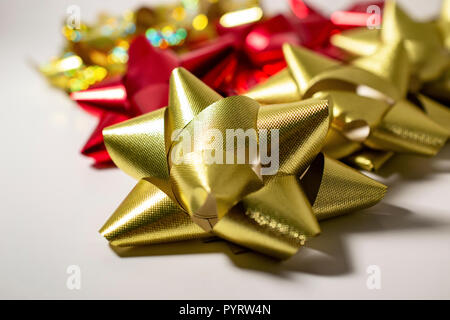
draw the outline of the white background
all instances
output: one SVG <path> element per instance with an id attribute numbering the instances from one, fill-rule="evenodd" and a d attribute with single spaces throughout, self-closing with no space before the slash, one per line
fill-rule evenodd
<path id="1" fill-rule="evenodd" d="M 68 5 L 79 4 L 83 20 L 92 21 L 99 11 L 109 8 L 109 12 L 117 14 L 128 8 L 133 9 L 145 1 L 4 1 L 0 3 L 0 120 L 0 298 L 52 298 L 75 299 L 83 298 L 204 299 L 294 299 L 331 298 L 359 299 L 400 298 L 450 298 L 450 212 L 449 208 L 450 186 L 450 148 L 449 144 L 435 159 L 399 157 L 390 162 L 382 173 L 390 188 L 384 202 L 371 209 L 324 223 L 322 236 L 310 241 L 298 255 L 281 264 L 255 254 L 233 255 L 224 243 L 203 244 L 193 243 L 156 246 L 129 252 L 122 258 L 115 253 L 97 231 L 136 183 L 118 169 L 97 170 L 90 167 L 90 160 L 79 155 L 79 150 L 96 124 L 96 120 L 75 106 L 64 93 L 49 87 L 45 80 L 33 68 L 33 62 L 43 62 L 56 53 L 62 43 L 61 26 Z M 429 18 L 439 12 L 440 0 L 402 1 L 414 17 Z M 366 286 L 366 267 L 377 264 L 382 270 L 382 290 L 368 290 Z M 66 268 L 73 264 L 81 267 L 81 290 L 68 290 L 66 286 Z M 311 2 L 328 12 L 343 7 L 352 1 L 316 1 Z M 287 3 L 283 1 L 265 1 L 270 12 L 287 10 Z"/>

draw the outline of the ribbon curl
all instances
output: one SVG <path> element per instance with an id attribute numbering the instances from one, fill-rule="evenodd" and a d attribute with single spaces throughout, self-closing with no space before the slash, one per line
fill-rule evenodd
<path id="1" fill-rule="evenodd" d="M 99 232 L 115 246 L 134 246 L 194 239 L 215 235 L 231 242 L 283 260 L 296 253 L 307 238 L 317 235 L 321 230 L 317 221 L 374 205 L 384 197 L 385 186 L 320 153 L 328 131 L 329 121 L 329 100 L 316 98 L 298 102 L 260 107 L 256 101 L 244 96 L 223 98 L 182 67 L 173 71 L 170 81 L 169 103 L 167 107 L 107 128 L 103 131 L 107 149 L 116 165 L 139 181 L 135 187 Z M 184 142 L 180 138 L 195 129 L 195 123 L 201 123 L 204 130 L 215 129 L 224 135 L 228 129 L 279 130 L 279 169 L 275 175 L 261 175 L 264 165 L 261 161 L 230 164 L 211 163 L 205 160 L 213 145 L 223 148 L 225 155 L 236 151 L 219 139 L 211 141 L 207 134 L 198 135 L 195 142 L 199 147 L 190 152 L 180 152 L 178 146 Z M 261 149 L 261 137 L 259 133 L 255 140 Z M 172 161 L 175 152 L 183 161 Z M 250 145 L 250 138 L 245 147 Z"/>
<path id="2" fill-rule="evenodd" d="M 292 102 L 313 97 L 330 96 L 334 102 L 332 124 L 322 151 L 335 159 L 342 159 L 360 168 L 368 170 L 377 170 L 395 153 L 408 153 L 429 156 L 435 155 L 447 141 L 450 125 L 450 114 L 445 107 L 423 95 L 409 96 L 410 66 L 406 49 L 402 41 L 380 47 L 373 55 L 357 59 L 346 65 L 306 49 L 286 44 L 283 48 L 288 67 L 265 82 L 253 88 L 246 95 L 264 104 Z"/>

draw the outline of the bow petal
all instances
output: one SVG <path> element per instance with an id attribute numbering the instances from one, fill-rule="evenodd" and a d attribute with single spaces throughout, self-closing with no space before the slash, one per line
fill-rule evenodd
<path id="1" fill-rule="evenodd" d="M 320 151 L 323 145 L 329 126 L 329 100 L 323 99 L 310 99 L 291 103 L 266 106 L 261 108 L 258 117 L 258 129 L 280 128 L 279 137 L 279 174 L 284 175 L 301 175 Z"/>
<path id="2" fill-rule="evenodd" d="M 100 232 L 114 245 L 129 246 L 198 238 L 215 235 L 239 245 L 279 258 L 291 257 L 302 245 L 307 238 L 317 235 L 320 231 L 317 219 L 341 214 L 373 205 L 384 196 L 384 186 L 343 165 L 324 158 L 320 153 L 328 133 L 330 100 L 328 96 L 290 103 L 260 107 L 258 103 L 249 97 L 241 96 L 222 98 L 184 69 L 175 69 L 171 77 L 169 106 L 104 130 L 105 142 L 112 158 L 121 169 L 141 180 Z M 265 146 L 268 152 L 279 155 L 274 161 L 279 168 L 269 176 L 262 174 L 266 164 L 260 155 L 254 158 L 251 153 L 253 146 L 257 146 L 259 152 Z M 228 134 L 237 130 L 250 133 L 244 140 L 245 157 L 239 161 L 239 147 L 228 139 Z M 276 131 L 267 137 L 261 132 Z M 211 140 L 209 134 L 210 130 L 216 133 Z M 259 131 L 252 137 L 251 130 Z M 210 162 L 210 156 L 216 161 Z"/>
<path id="3" fill-rule="evenodd" d="M 447 130 L 448 135 L 450 136 L 450 113 L 447 107 L 443 105 L 432 99 L 431 99 L 424 95 L 418 93 L 417 98 L 420 105 L 428 116 L 435 122 L 439 124 L 442 128 Z"/>
<path id="4" fill-rule="evenodd" d="M 307 236 L 315 236 L 321 231 L 306 196 L 299 185 L 295 176 L 282 176 L 271 180 L 268 185 L 243 200 L 239 205 L 235 207 L 221 220 L 214 226 L 214 233 L 223 238 L 241 245 L 277 258 L 285 259 L 293 255 L 304 243 Z"/>
<path id="5" fill-rule="evenodd" d="M 289 69 L 284 69 L 276 74 L 260 84 L 254 87 L 248 92 L 243 94 L 257 101 L 262 104 L 270 104 L 285 103 L 299 101 L 301 97 L 298 87 L 296 83 L 290 74 Z"/>
<path id="6" fill-rule="evenodd" d="M 357 28 L 342 32 L 331 37 L 331 43 L 335 46 L 339 48 L 343 49 L 352 54 L 358 56 L 368 56 L 374 54 L 377 50 L 379 46 L 380 42 L 380 35 L 381 33 L 379 29 Z"/>
<path id="7" fill-rule="evenodd" d="M 146 179 L 141 179 L 112 215 L 101 229 L 100 233 L 110 241 L 111 245 L 120 246 L 130 246 L 143 245 L 172 242 L 177 241 L 203 238 L 211 235 L 206 232 L 191 220 L 189 216 L 178 207 L 167 195 Z"/>
<path id="8" fill-rule="evenodd" d="M 298 86 L 299 92 L 303 97 L 310 85 L 310 81 L 317 75 L 323 72 L 323 71 L 331 69 L 340 65 L 340 63 L 335 60 L 326 57 L 309 50 L 305 48 L 297 47 L 287 44 L 283 44 L 283 51 L 291 74 Z"/>
<path id="9" fill-rule="evenodd" d="M 151 177 L 167 184 L 169 177 L 166 154 L 164 132 L 165 124 L 164 119 L 165 117 L 166 107 L 147 114 L 118 124 L 107 128 L 102 131 L 107 149 L 114 163 L 125 172 L 136 179 L 141 179 L 147 177 Z"/>
<path id="10" fill-rule="evenodd" d="M 358 58 L 352 62 L 352 65 L 368 71 L 378 76 L 396 88 L 398 92 L 398 97 L 403 97 L 407 94 L 410 78 L 410 64 L 409 64 L 407 52 L 402 41 L 398 41 L 393 43 L 393 44 L 382 46 L 372 55 L 365 57 Z"/>
<path id="11" fill-rule="evenodd" d="M 312 164 L 308 171 L 300 181 L 309 199 L 316 217 L 320 220 L 338 216 L 352 211 L 359 210 L 370 207 L 377 203 L 379 199 L 383 198 L 386 191 L 386 186 L 333 159 L 320 154 Z"/>
<path id="12" fill-rule="evenodd" d="M 432 120 L 424 115 L 422 111 L 414 105 L 406 100 L 401 100 L 395 104 L 385 116 L 380 124 L 372 133 L 366 142 L 367 145 L 374 149 L 391 151 L 405 153 L 414 153 L 429 156 L 434 156 L 443 147 L 447 140 L 448 136 L 448 131 L 438 125 Z"/>
<path id="13" fill-rule="evenodd" d="M 222 97 L 185 69 L 183 68 L 176 68 L 173 72 L 170 78 L 169 107 L 168 110 L 168 128 L 171 132 L 178 129 L 183 129 L 198 114 L 209 105 L 221 99 Z"/>

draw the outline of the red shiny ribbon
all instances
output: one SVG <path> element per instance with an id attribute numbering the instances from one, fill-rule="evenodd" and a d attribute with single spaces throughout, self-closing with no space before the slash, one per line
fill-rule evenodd
<path id="1" fill-rule="evenodd" d="M 94 159 L 96 167 L 103 167 L 112 165 L 103 142 L 102 132 L 103 128 L 160 108 L 166 106 L 168 101 L 168 89 L 170 74 L 174 68 L 181 66 L 189 70 L 215 90 L 225 96 L 241 94 L 286 67 L 282 51 L 282 44 L 286 42 L 307 47 L 335 58 L 344 58 L 343 53 L 329 43 L 330 37 L 337 32 L 358 26 L 351 19 L 347 22 L 343 13 L 365 14 L 369 5 L 377 5 L 382 9 L 384 1 L 379 1 L 359 3 L 342 12 L 338 24 L 330 18 L 326 17 L 310 6 L 299 0 L 290 0 L 291 14 L 279 15 L 256 22 L 231 28 L 226 28 L 217 23 L 218 38 L 179 57 L 169 49 L 161 50 L 153 47 L 144 36 L 139 36 L 130 44 L 127 74 L 122 77 L 106 80 L 86 90 L 72 93 L 71 98 L 87 111 L 99 117 L 99 123 L 82 150 L 83 154 Z"/>

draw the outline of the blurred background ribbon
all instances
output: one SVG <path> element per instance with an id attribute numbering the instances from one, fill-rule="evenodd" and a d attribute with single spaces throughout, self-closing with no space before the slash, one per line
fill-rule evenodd
<path id="1" fill-rule="evenodd" d="M 286 42 L 304 46 L 332 57 L 343 59 L 348 55 L 330 43 L 331 35 L 362 25 L 367 19 L 367 10 L 371 5 L 384 6 L 382 1 L 357 3 L 344 11 L 335 12 L 328 18 L 303 1 L 295 0 L 289 1 L 291 12 L 267 18 L 256 0 L 240 1 L 184 1 L 170 6 L 142 7 L 135 11 L 128 11 L 118 18 L 102 14 L 96 23 L 91 25 L 81 23 L 80 28 L 73 28 L 65 23 L 63 33 L 67 41 L 62 54 L 39 68 L 53 85 L 72 93 L 71 97 L 84 109 L 99 117 L 99 123 L 82 149 L 83 154 L 92 158 L 96 168 L 110 167 L 112 163 L 104 145 L 101 133 L 103 128 L 166 105 L 169 74 L 177 66 L 185 67 L 222 95 L 229 96 L 243 93 L 276 73 L 286 66 L 281 45 Z"/>

